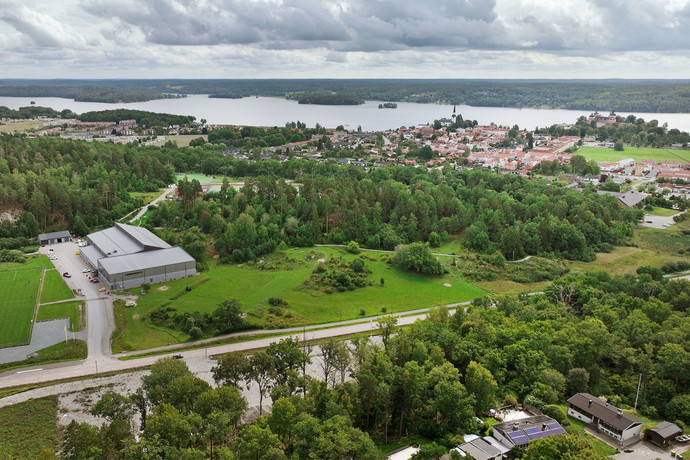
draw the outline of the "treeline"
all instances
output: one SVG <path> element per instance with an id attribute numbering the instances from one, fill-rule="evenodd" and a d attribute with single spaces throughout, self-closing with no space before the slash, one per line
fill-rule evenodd
<path id="1" fill-rule="evenodd" d="M 281 97 L 288 93 L 324 91 L 338 93 L 355 99 L 398 102 L 465 104 L 475 106 L 508 107 L 559 108 L 578 110 L 616 110 L 630 112 L 644 112 L 677 113 L 690 112 L 690 84 L 685 80 L 572 80 L 568 81 L 542 80 L 409 80 L 402 79 L 312 80 L 182 80 L 101 80 L 97 81 L 73 80 L 24 80 L 25 86 L 19 86 L 16 80 L 0 80 L 0 95 L 27 95 L 17 93 L 24 88 L 38 88 L 33 96 L 75 97 L 76 87 L 83 87 L 85 92 L 97 92 L 93 86 L 100 85 L 114 91 L 118 89 L 149 94 L 151 99 L 163 97 L 165 93 L 197 94 L 210 94 L 220 97 L 276 96 Z"/>
<path id="2" fill-rule="evenodd" d="M 444 239 L 464 233 L 464 242 L 470 250 L 482 253 L 501 251 L 508 260 L 518 259 L 528 255 L 552 255 L 573 260 L 593 260 L 597 251 L 610 251 L 614 245 L 625 244 L 644 211 L 620 207 L 615 196 L 600 196 L 592 191 L 579 191 L 550 186 L 547 182 L 480 170 L 465 170 L 457 172 L 450 168 L 429 172 L 410 167 L 378 168 L 367 173 L 355 167 L 294 160 L 281 163 L 270 160 L 253 163 L 218 158 L 217 170 L 203 172 L 245 178 L 245 186 L 238 192 L 226 184 L 219 192 L 206 193 L 201 201 L 192 187 L 188 194 L 181 192 L 189 187 L 180 184 L 180 202 L 163 204 L 150 215 L 148 222 L 152 227 L 164 226 L 167 237 L 197 250 L 190 252 L 196 257 L 203 256 L 203 242 L 210 237 L 221 256 L 237 262 L 249 260 L 271 252 L 283 241 L 289 246 L 308 246 L 317 243 L 344 243 L 354 241 L 369 248 L 393 250 L 399 244 L 429 241 L 433 233 Z M 192 160 L 190 150 L 180 150 L 183 160 Z M 284 179 L 301 181 L 299 189 Z M 172 151 L 171 162 L 182 160 Z M 197 159 L 205 166 L 209 165 L 203 156 Z"/>
<path id="3" fill-rule="evenodd" d="M 554 125 L 550 127 L 537 129 L 535 133 L 547 133 L 554 136 L 564 136 L 595 137 L 601 140 L 609 139 L 615 142 L 621 142 L 627 145 L 640 146 L 666 147 L 676 143 L 686 147 L 690 144 L 690 133 L 674 129 L 668 129 L 665 124 L 660 126 L 657 120 L 646 121 L 634 115 L 630 115 L 626 117 L 616 116 L 618 122 L 608 127 L 604 126 L 597 128 L 595 121 L 590 122 L 582 115 L 573 126 L 566 128 L 560 125 Z"/>
<path id="4" fill-rule="evenodd" d="M 307 128 L 305 123 L 299 122 L 289 122 L 282 128 L 274 127 L 270 128 L 250 127 L 250 126 L 239 128 L 220 128 L 209 131 L 208 136 L 208 142 L 212 144 L 223 144 L 227 147 L 243 148 L 249 150 L 259 147 L 279 146 L 288 143 L 308 141 L 315 135 L 325 136 L 328 131 L 317 123 L 315 128 Z"/>
<path id="5" fill-rule="evenodd" d="M 556 458 L 599 459 L 588 438 L 572 428 L 562 405 L 576 392 L 588 392 L 626 410 L 635 405 L 638 381 L 642 376 L 637 410 L 654 419 L 664 418 L 684 426 L 690 422 L 690 281 L 664 279 L 657 270 L 640 267 L 637 275 L 577 274 L 562 278 L 540 295 L 520 297 L 477 298 L 467 310 L 459 309 L 451 316 L 446 309 L 432 310 L 428 319 L 397 331 L 396 318 L 386 317 L 376 323 L 381 345 L 373 345 L 366 336 L 346 342 L 330 339 L 316 347 L 287 338 L 249 356 L 233 353 L 221 356 L 212 371 L 217 389 L 191 373 L 184 362 L 168 358 L 159 360 L 142 380 L 142 387 L 129 397 L 107 392 L 91 411 L 107 421 L 100 429 L 73 421 L 64 432 L 61 454 L 63 458 L 81 458 L 87 453 L 94 458 L 325 458 L 384 458 L 379 446 L 412 435 L 431 440 L 414 459 L 438 458 L 462 442 L 465 434 L 484 434 L 489 427 L 477 418 L 500 406 L 527 403 L 539 407 L 573 434 L 532 441 L 526 452 L 517 449 L 511 454 L 525 459 Z M 259 419 L 242 426 L 241 422 L 248 405 L 237 388 L 252 387 L 259 391 Z M 138 441 L 132 432 L 132 420 L 138 411 L 142 423 Z M 270 415 L 263 415 L 263 402 L 270 396 L 273 403 Z"/>
<path id="6" fill-rule="evenodd" d="M 139 124 L 147 126 L 159 126 L 182 125 L 189 124 L 195 120 L 195 116 L 185 116 L 127 109 L 113 109 L 115 110 L 94 111 L 81 114 L 76 118 L 84 122 L 118 122 L 122 120 L 129 120 L 134 119 Z"/>
<path id="7" fill-rule="evenodd" d="M 0 96 L 17 97 L 56 97 L 74 99 L 75 101 L 88 102 L 119 103 L 141 102 L 145 101 L 175 97 L 185 97 L 183 96 L 166 94 L 151 91 L 109 87 L 91 86 L 43 85 L 31 84 L 33 85 L 21 85 L 12 84 L 8 85 L 0 85 Z"/>
<path id="8" fill-rule="evenodd" d="M 285 97 L 289 100 L 297 100 L 299 104 L 332 105 L 359 105 L 364 104 L 364 100 L 348 95 L 325 91 L 314 91 L 312 92 L 307 92 L 287 93 Z"/>
<path id="9" fill-rule="evenodd" d="M 0 106 L 0 117 L 4 118 L 25 119 L 29 119 L 41 116 L 55 118 L 61 116 L 63 112 L 67 114 L 73 113 L 67 109 L 59 112 L 49 107 L 33 106 L 21 107 L 18 109 L 11 109 L 6 106 Z"/>
<path id="10" fill-rule="evenodd" d="M 110 224 L 144 203 L 131 197 L 128 192 L 155 191 L 174 181 L 173 170 L 147 151 L 133 146 L 79 142 L 49 138 L 28 139 L 23 137 L 4 135 L 0 137 L 0 207 L 14 212 L 20 216 L 17 221 L 3 220 L 0 224 L 0 237 L 11 237 L 22 236 L 35 239 L 39 231 L 70 229 L 77 235 L 86 235 L 88 228 Z"/>

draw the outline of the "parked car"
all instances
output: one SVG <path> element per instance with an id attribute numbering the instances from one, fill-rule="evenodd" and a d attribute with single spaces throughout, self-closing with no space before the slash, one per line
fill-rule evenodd
<path id="1" fill-rule="evenodd" d="M 82 270 L 82 273 L 89 273 L 91 270 L 87 268 L 86 268 Z"/>
<path id="2" fill-rule="evenodd" d="M 71 278 L 71 276 L 68 272 L 64 272 L 66 273 L 63 273 L 63 277 L 67 278 Z"/>
<path id="3" fill-rule="evenodd" d="M 174 354 L 173 357 L 175 359 L 183 359 L 183 355 L 181 354 Z"/>
<path id="4" fill-rule="evenodd" d="M 98 283 L 100 282 L 97 278 L 93 278 L 89 281 L 92 283 Z"/>

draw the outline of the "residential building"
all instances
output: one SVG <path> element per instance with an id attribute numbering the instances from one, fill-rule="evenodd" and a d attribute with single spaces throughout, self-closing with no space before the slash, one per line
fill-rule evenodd
<path id="1" fill-rule="evenodd" d="M 532 440 L 546 438 L 556 435 L 567 433 L 560 424 L 550 417 L 543 415 L 539 415 L 517 420 L 504 422 L 493 425 L 493 437 L 505 446 L 511 449 L 515 447 L 527 448 L 528 445 Z"/>
<path id="2" fill-rule="evenodd" d="M 639 440 L 641 431 L 643 425 L 642 421 L 618 408 L 588 393 L 577 393 L 568 400 L 569 406 L 568 411 L 568 415 L 582 421 L 590 424 L 599 431 L 618 441 L 622 445 L 627 445 Z"/>
<path id="3" fill-rule="evenodd" d="M 653 443 L 661 447 L 665 447 L 671 444 L 675 438 L 683 434 L 683 430 L 672 422 L 664 421 L 657 424 L 656 428 L 650 428 L 647 432 L 647 439 Z"/>

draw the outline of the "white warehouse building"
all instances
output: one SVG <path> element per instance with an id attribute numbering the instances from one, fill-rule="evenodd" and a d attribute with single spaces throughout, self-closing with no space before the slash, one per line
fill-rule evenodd
<path id="1" fill-rule="evenodd" d="M 148 230 L 140 227 L 117 223 L 113 227 L 90 234 L 85 238 L 88 244 L 80 249 L 80 255 L 92 268 L 98 271 L 99 276 L 110 290 L 133 288 L 145 283 L 157 283 L 185 277 L 196 274 L 196 261 L 181 248 L 171 246 Z"/>

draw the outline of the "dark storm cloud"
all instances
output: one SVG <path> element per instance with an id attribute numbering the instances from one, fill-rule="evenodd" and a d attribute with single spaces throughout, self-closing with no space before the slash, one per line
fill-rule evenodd
<path id="1" fill-rule="evenodd" d="M 125 26 L 133 26 L 140 29 L 150 43 L 169 45 L 186 45 L 261 44 L 343 40 L 348 38 L 342 28 L 324 8 L 307 0 L 291 0 L 283 2 L 278 7 L 274 2 L 266 1 L 221 0 L 202 3 L 181 2 L 173 0 L 153 0 L 143 4 L 137 1 L 88 3 L 84 8 L 92 14 L 102 18 L 116 18 Z"/>

